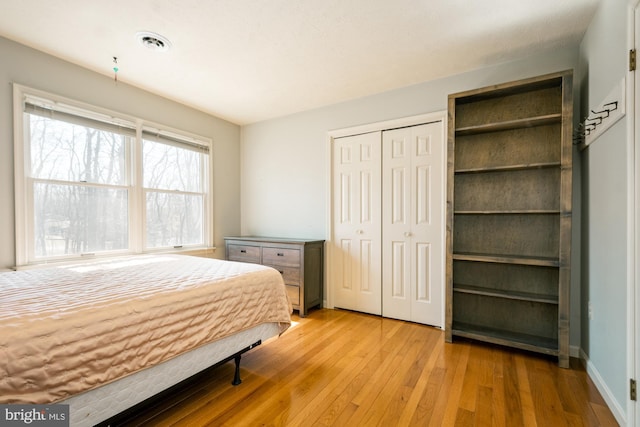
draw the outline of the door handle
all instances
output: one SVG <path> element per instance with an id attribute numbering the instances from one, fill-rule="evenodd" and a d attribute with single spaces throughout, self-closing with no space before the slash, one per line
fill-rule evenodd
<path id="1" fill-rule="evenodd" d="M 410 232 L 404 232 L 404 236 L 407 237 L 411 237 L 412 235 L 412 233 Z"/>

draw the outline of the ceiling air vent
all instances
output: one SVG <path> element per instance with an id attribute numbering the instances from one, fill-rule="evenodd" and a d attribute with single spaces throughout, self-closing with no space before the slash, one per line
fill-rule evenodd
<path id="1" fill-rule="evenodd" d="M 151 50 L 160 52 L 167 51 L 171 46 L 170 41 L 165 37 L 156 33 L 148 32 L 137 32 L 136 35 L 136 39 L 145 47 Z"/>

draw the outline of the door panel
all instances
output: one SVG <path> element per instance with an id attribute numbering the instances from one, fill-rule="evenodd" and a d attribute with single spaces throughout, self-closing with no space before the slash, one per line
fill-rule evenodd
<path id="1" fill-rule="evenodd" d="M 415 192 L 416 214 L 416 224 L 430 224 L 430 215 L 432 207 L 430 197 L 430 183 L 431 181 L 430 176 L 431 170 L 429 166 L 416 167 Z"/>
<path id="2" fill-rule="evenodd" d="M 416 287 L 416 300 L 429 303 L 430 299 L 430 286 L 426 285 L 433 283 L 430 279 L 431 265 L 431 244 L 416 244 L 416 259 L 417 261 L 415 265 Z"/>
<path id="3" fill-rule="evenodd" d="M 428 124 L 392 130 L 383 132 L 382 140 L 383 160 L 383 206 L 382 210 L 383 244 L 383 316 L 442 326 L 442 295 L 444 284 L 443 266 L 444 254 L 443 246 L 444 224 L 442 200 L 444 183 L 444 142 L 442 121 Z M 403 248 L 402 256 L 399 256 L 399 247 Z"/>
<path id="4" fill-rule="evenodd" d="M 407 246 L 406 242 L 400 241 L 391 243 L 392 247 L 390 269 L 391 267 L 391 280 L 390 285 L 393 298 L 399 298 L 403 299 L 407 297 L 406 292 L 408 288 L 406 283 L 407 277 L 404 267 L 406 263 Z"/>
<path id="5" fill-rule="evenodd" d="M 381 278 L 380 274 L 381 254 L 381 224 L 380 220 L 381 192 L 380 178 L 381 170 L 381 132 L 371 133 L 335 139 L 333 149 L 334 202 L 333 211 L 333 241 L 338 243 L 334 246 L 333 265 L 335 269 L 333 288 L 336 291 L 333 306 L 381 315 Z"/>

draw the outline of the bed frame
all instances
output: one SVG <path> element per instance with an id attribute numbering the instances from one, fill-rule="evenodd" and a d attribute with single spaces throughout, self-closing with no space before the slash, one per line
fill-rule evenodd
<path id="1" fill-rule="evenodd" d="M 70 405 L 70 424 L 78 427 L 98 425 L 103 426 L 125 425 L 127 420 L 143 409 L 151 407 L 161 399 L 179 391 L 203 371 L 217 367 L 235 359 L 235 374 L 232 382 L 234 386 L 241 383 L 240 372 L 240 361 L 243 354 L 273 337 L 277 337 L 279 332 L 277 324 L 265 323 L 188 352 L 170 360 L 84 393 L 75 396 L 58 403 Z"/>
<path id="2" fill-rule="evenodd" d="M 145 410 L 151 409 L 155 406 L 159 406 L 165 398 L 169 397 L 173 394 L 179 393 L 196 380 L 205 372 L 216 368 L 232 360 L 235 360 L 235 370 L 233 379 L 231 383 L 234 387 L 242 383 L 240 376 L 240 365 L 241 355 L 261 344 L 261 341 L 258 341 L 253 344 L 226 358 L 203 370 L 159 393 L 108 419 L 98 424 L 97 427 L 111 427 L 127 425 L 129 420 L 134 417 L 139 413 Z"/>

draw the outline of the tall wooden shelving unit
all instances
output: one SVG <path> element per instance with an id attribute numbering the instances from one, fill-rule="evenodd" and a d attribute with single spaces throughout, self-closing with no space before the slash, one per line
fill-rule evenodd
<path id="1" fill-rule="evenodd" d="M 452 342 L 454 335 L 556 356 L 561 367 L 569 367 L 569 312 L 572 166 L 572 71 L 543 76 L 450 95 L 448 106 L 447 268 L 446 341 Z"/>

